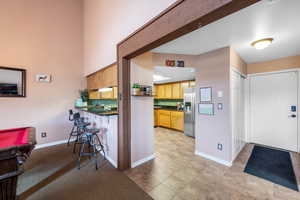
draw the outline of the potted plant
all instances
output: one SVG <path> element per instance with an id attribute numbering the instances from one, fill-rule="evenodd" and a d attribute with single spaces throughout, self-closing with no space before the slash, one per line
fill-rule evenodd
<path id="1" fill-rule="evenodd" d="M 85 106 L 87 106 L 89 96 L 88 91 L 87 89 L 83 89 L 85 90 L 81 90 L 79 91 L 81 100 L 82 100 L 82 104 L 83 108 Z"/>
<path id="2" fill-rule="evenodd" d="M 135 95 L 140 95 L 140 88 L 141 88 L 140 84 L 136 83 L 134 83 L 132 87 L 132 94 Z"/>

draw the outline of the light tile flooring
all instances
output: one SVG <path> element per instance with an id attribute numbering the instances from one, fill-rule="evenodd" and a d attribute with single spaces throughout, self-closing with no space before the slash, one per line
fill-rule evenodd
<path id="1" fill-rule="evenodd" d="M 265 200 L 269 199 L 280 200 L 300 200 L 300 193 L 272 183 L 263 179 L 253 176 L 243 172 L 245 166 L 253 148 L 251 144 L 247 144 L 234 163 L 230 168 L 198 156 L 194 155 L 194 139 L 183 135 L 182 133 L 162 128 L 155 128 L 155 143 L 156 157 L 155 159 L 133 169 L 124 172 L 145 191 L 151 195 L 156 200 L 243 200 L 250 199 Z M 300 184 L 300 154 L 292 153 L 292 159 L 298 182 Z"/>

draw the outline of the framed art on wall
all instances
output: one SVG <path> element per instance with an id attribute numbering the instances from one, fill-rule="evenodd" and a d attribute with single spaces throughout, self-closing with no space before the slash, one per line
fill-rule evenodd
<path id="1" fill-rule="evenodd" d="M 212 104 L 205 104 L 199 103 L 198 106 L 198 110 L 199 114 L 204 115 L 214 115 L 214 104 L 210 103 Z"/>
<path id="2" fill-rule="evenodd" d="M 212 88 L 210 87 L 203 87 L 201 88 L 200 89 L 200 102 L 211 102 L 212 100 Z"/>

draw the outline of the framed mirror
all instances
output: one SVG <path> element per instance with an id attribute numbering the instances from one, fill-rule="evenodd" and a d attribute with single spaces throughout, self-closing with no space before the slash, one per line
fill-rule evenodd
<path id="1" fill-rule="evenodd" d="M 26 70 L 24 69 L 13 68 L 7 67 L 1 67 L 0 65 L 0 97 L 26 97 Z"/>

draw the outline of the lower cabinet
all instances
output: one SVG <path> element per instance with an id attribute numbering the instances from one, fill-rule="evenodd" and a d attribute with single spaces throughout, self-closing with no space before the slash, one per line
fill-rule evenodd
<path id="1" fill-rule="evenodd" d="M 172 111 L 171 114 L 171 128 L 178 130 L 184 131 L 182 130 L 184 130 L 184 113 L 179 111 Z"/>
<path id="2" fill-rule="evenodd" d="M 171 113 L 170 111 L 162 110 L 157 111 L 159 112 L 158 118 L 159 120 L 159 126 L 161 126 L 169 128 L 171 127 Z"/>
<path id="3" fill-rule="evenodd" d="M 181 131 L 185 130 L 184 129 L 184 113 L 180 111 L 159 110 L 154 110 L 156 111 L 153 113 L 157 112 L 157 123 L 155 119 L 155 122 L 153 122 L 158 124 L 155 126 L 158 126 L 175 129 Z"/>

